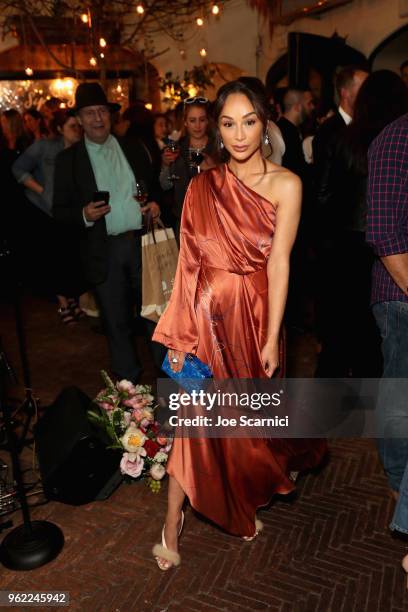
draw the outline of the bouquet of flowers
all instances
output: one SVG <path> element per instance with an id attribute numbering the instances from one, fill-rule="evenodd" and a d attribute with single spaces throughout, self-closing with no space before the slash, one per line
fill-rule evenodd
<path id="1" fill-rule="evenodd" d="M 146 385 L 134 385 L 129 381 L 123 380 L 114 384 L 106 372 L 102 371 L 102 376 L 106 385 L 104 389 L 100 391 L 94 401 L 95 407 L 88 411 L 88 418 L 102 430 L 110 448 L 120 450 L 122 454 L 120 469 L 123 475 L 129 480 L 147 477 L 147 483 L 153 492 L 158 492 L 161 486 L 160 482 L 165 474 L 165 468 L 172 441 L 164 436 L 159 435 L 159 424 L 155 421 L 154 412 L 157 407 L 154 403 L 154 398 L 151 394 L 151 387 Z"/>

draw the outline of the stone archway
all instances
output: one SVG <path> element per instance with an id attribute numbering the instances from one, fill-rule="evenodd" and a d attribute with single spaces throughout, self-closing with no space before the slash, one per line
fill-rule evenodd
<path id="1" fill-rule="evenodd" d="M 369 58 L 370 63 L 373 70 L 384 69 L 389 69 L 399 73 L 399 68 L 402 62 L 408 59 L 408 23 L 394 32 L 390 35 L 377 46 L 371 54 Z"/>

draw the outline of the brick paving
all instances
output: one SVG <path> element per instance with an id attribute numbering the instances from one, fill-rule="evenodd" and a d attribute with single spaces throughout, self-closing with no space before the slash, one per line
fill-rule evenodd
<path id="1" fill-rule="evenodd" d="M 270 610 L 284 612 L 396 612 L 408 609 L 408 598 L 400 562 L 407 549 L 406 543 L 392 535 L 387 528 L 394 506 L 372 442 L 368 440 L 340 440 L 330 444 L 331 455 L 328 464 L 317 473 L 310 474 L 301 479 L 295 497 L 275 499 L 269 508 L 260 513 L 265 529 L 253 542 L 246 542 L 223 533 L 188 509 L 180 548 L 182 563 L 178 570 L 161 573 L 150 554 L 153 543 L 158 542 L 166 503 L 166 488 L 156 497 L 141 483 L 120 486 L 108 500 L 75 507 L 53 502 L 32 509 L 32 518 L 49 520 L 60 526 L 65 535 L 65 546 L 58 558 L 48 565 L 29 572 L 13 572 L 0 567 L 0 584 L 2 590 L 69 590 L 71 600 L 69 609 L 90 612 L 129 612 Z M 88 321 L 80 322 L 75 329 L 64 327 L 58 321 L 55 305 L 40 298 L 25 298 L 23 306 L 33 386 L 43 405 L 50 403 L 64 386 L 75 384 L 92 397 L 100 387 L 99 370 L 106 365 L 105 337 L 90 330 Z M 307 376 L 312 373 L 315 345 L 312 336 L 305 335 L 289 345 L 289 373 Z M 0 333 L 10 361 L 19 370 L 19 364 L 11 306 L 0 302 Z M 137 338 L 146 363 L 145 381 L 152 381 L 156 375 L 144 338 Z M 22 397 L 21 386 L 10 390 L 10 396 Z M 21 524 L 20 512 L 11 515 L 15 525 Z M 8 462 L 8 456 L 2 451 L 0 457 Z M 27 464 L 29 457 L 27 449 L 23 456 Z"/>

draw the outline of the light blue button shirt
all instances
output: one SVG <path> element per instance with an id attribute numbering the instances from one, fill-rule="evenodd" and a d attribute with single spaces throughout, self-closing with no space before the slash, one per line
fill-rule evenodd
<path id="1" fill-rule="evenodd" d="M 133 197 L 136 190 L 136 181 L 132 170 L 117 140 L 110 134 L 106 141 L 102 144 L 94 143 L 85 137 L 85 143 L 90 159 L 98 190 L 103 191 L 109 191 L 111 212 L 105 216 L 107 231 L 108 235 L 117 235 L 132 230 L 140 229 L 142 224 L 142 217 L 139 204 Z"/>

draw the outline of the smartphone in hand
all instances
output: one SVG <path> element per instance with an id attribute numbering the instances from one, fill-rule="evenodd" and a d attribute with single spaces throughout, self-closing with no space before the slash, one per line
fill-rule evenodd
<path id="1" fill-rule="evenodd" d="M 99 208 L 105 205 L 109 205 L 110 193 L 109 191 L 95 191 L 93 195 L 93 202 L 97 202 L 102 201 L 103 203 L 98 205 L 97 208 Z"/>

